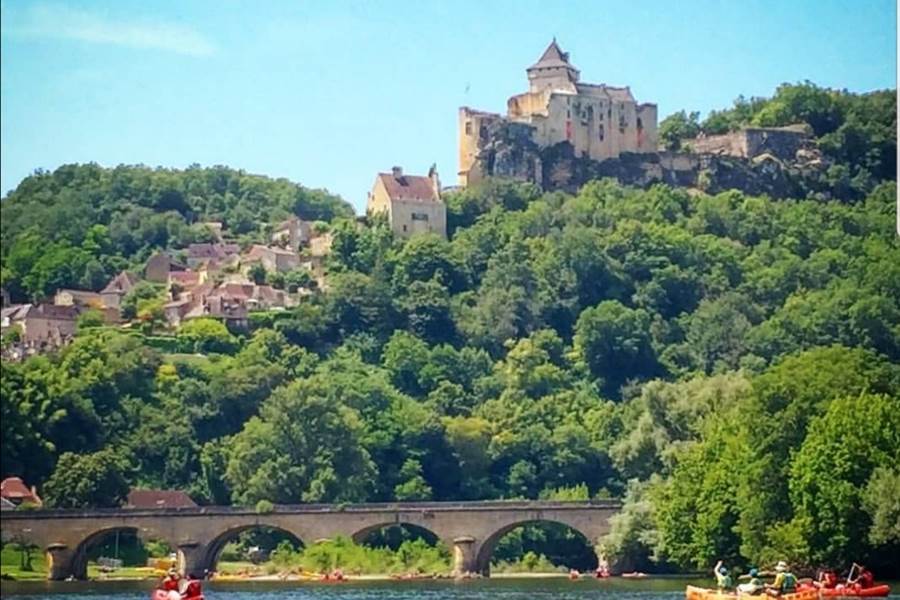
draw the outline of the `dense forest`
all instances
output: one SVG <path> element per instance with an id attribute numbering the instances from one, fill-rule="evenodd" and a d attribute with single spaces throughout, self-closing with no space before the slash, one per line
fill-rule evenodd
<path id="1" fill-rule="evenodd" d="M 324 193 L 219 168 L 169 171 L 84 165 L 33 175 L 3 201 L 3 281 L 17 297 L 37 296 L 85 276 L 95 260 L 105 274 L 145 258 L 151 250 L 204 233 L 195 224 L 218 219 L 240 235 L 260 235 L 268 224 L 290 213 L 329 222 L 334 238 L 327 289 L 288 311 L 252 314 L 249 330 L 232 331 L 212 319 L 191 320 L 175 332 L 171 348 L 137 332 L 88 326 L 61 352 L 2 365 L 2 473 L 37 483 L 52 506 L 117 505 L 131 486 L 186 489 L 199 502 L 222 504 L 519 498 L 624 498 L 625 506 L 601 548 L 623 568 L 658 570 L 707 568 L 719 557 L 737 565 L 787 559 L 798 565 L 866 563 L 884 571 L 900 550 L 900 251 L 895 230 L 896 182 L 883 180 L 855 203 L 814 198 L 777 201 L 731 191 L 713 196 L 660 185 L 638 191 L 607 180 L 591 182 L 574 195 L 542 192 L 529 184 L 498 181 L 446 194 L 450 240 L 427 236 L 396 240 L 382 221 L 359 227 L 346 204 Z"/>

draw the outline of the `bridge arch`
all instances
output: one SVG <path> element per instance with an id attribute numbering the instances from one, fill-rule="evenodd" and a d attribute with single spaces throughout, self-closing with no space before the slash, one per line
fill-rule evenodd
<path id="1" fill-rule="evenodd" d="M 177 545 L 163 535 L 152 530 L 139 528 L 135 526 L 123 525 L 116 525 L 100 528 L 89 533 L 78 542 L 73 549 L 70 565 L 68 567 L 71 575 L 80 580 L 87 579 L 87 570 L 90 550 L 99 543 L 110 536 L 117 533 L 133 533 L 141 541 L 157 540 L 165 542 L 173 551 L 177 551 Z M 52 570 L 53 553 L 47 551 L 50 570 Z"/>
<path id="2" fill-rule="evenodd" d="M 200 575 L 207 571 L 212 571 L 216 570 L 220 557 L 226 545 L 244 532 L 256 530 L 269 530 L 284 534 L 296 540 L 301 546 L 305 546 L 307 542 L 303 533 L 284 526 L 265 522 L 257 522 L 230 527 L 217 535 L 204 546 L 200 555 L 192 560 L 187 557 L 182 559 L 181 568 L 187 574 L 195 573 Z"/>
<path id="3" fill-rule="evenodd" d="M 498 544 L 503 537 L 514 530 L 528 525 L 543 524 L 560 525 L 578 534 L 585 539 L 593 553 L 597 539 L 593 532 L 577 523 L 569 522 L 565 519 L 543 518 L 538 517 L 518 520 L 506 524 L 496 529 L 481 541 L 477 548 L 474 562 L 478 573 L 489 577 L 492 558 Z"/>
<path id="4" fill-rule="evenodd" d="M 391 521 L 385 521 L 378 523 L 365 526 L 352 534 L 351 538 L 354 543 L 361 544 L 372 534 L 381 530 L 397 527 L 416 534 L 431 541 L 437 541 L 441 540 L 441 536 L 430 528 L 415 523 Z"/>

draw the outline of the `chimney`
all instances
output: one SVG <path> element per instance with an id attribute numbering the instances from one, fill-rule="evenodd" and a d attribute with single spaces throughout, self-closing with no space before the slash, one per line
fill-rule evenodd
<path id="1" fill-rule="evenodd" d="M 432 164 L 428 172 L 428 177 L 431 181 L 434 192 L 435 199 L 439 200 L 440 196 L 441 188 L 440 181 L 436 167 L 436 164 Z"/>
<path id="2" fill-rule="evenodd" d="M 393 166 L 392 169 L 392 174 L 395 179 L 399 179 L 403 177 L 403 172 L 402 167 L 398 166 Z"/>

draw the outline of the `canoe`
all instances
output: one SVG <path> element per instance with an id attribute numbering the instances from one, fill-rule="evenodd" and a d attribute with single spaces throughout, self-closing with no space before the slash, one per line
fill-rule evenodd
<path id="1" fill-rule="evenodd" d="M 857 597 L 887 597 L 890 593 L 890 586 L 884 584 L 866 588 L 860 588 L 839 586 L 835 588 L 825 588 L 820 590 L 822 597 L 852 598 Z"/>
<path id="2" fill-rule="evenodd" d="M 771 598 L 765 594 L 754 595 L 746 594 L 739 594 L 735 592 L 726 593 L 720 592 L 715 589 L 702 588 L 688 585 L 686 589 L 686 596 L 687 600 L 734 600 L 738 598 L 744 599 L 755 598 Z M 795 593 L 778 596 L 781 600 L 818 600 L 819 596 L 817 590 L 799 590 Z"/>
<path id="3" fill-rule="evenodd" d="M 188 597 L 190 598 L 182 598 L 181 594 L 175 591 L 169 591 L 158 589 L 154 589 L 151 595 L 151 600 L 204 600 L 203 595 Z"/>

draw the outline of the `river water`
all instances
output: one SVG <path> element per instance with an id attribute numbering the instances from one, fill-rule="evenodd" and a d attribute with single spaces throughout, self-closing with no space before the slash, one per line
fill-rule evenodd
<path id="1" fill-rule="evenodd" d="M 680 578 L 658 578 L 639 580 L 616 579 L 601 581 L 587 579 L 573 582 L 564 578 L 544 579 L 496 579 L 458 582 L 448 581 L 408 582 L 377 581 L 330 584 L 273 582 L 233 583 L 210 583 L 205 586 L 206 600 L 506 600 L 580 600 L 595 599 L 672 600 L 684 597 L 684 588 L 691 580 Z M 78 582 L 16 583 L 3 581 L 0 596 L 37 600 L 61 600 L 61 594 L 68 600 L 148 600 L 152 582 Z M 710 580 L 700 580 L 698 585 L 711 585 Z M 896 584 L 891 586 L 894 591 L 900 591 Z M 899 594 L 890 598 L 900 598 Z"/>

